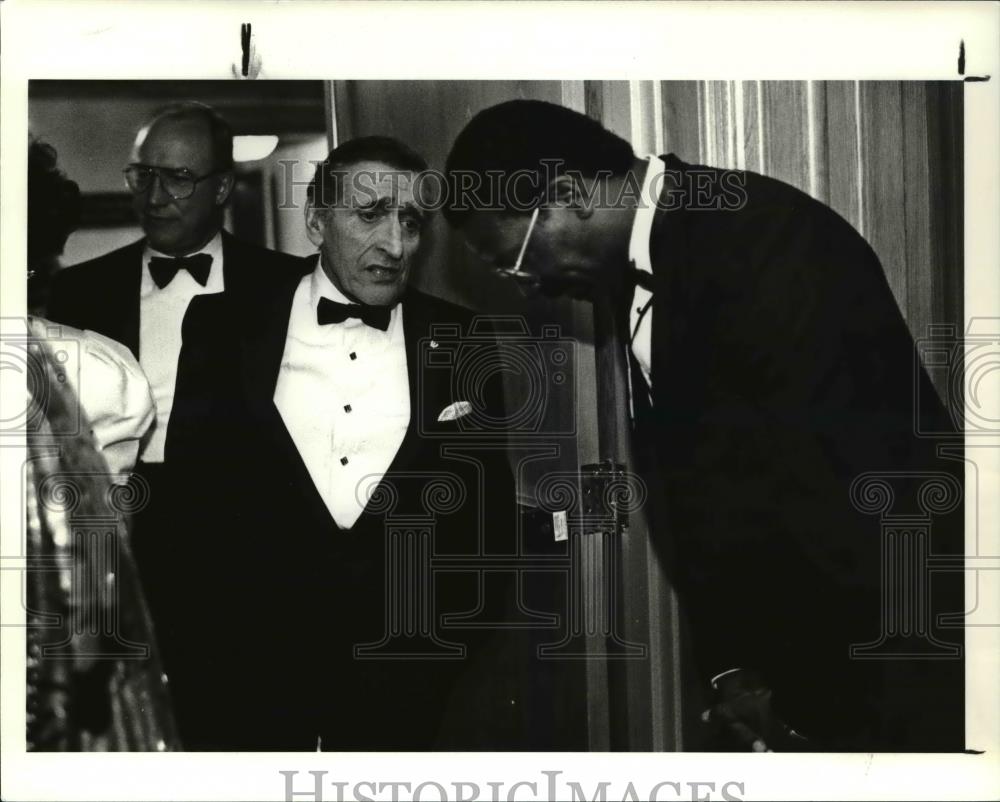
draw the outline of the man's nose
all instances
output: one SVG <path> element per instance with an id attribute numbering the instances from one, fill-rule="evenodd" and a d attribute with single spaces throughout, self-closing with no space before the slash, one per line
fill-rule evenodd
<path id="1" fill-rule="evenodd" d="M 390 214 L 385 219 L 381 234 L 380 248 L 390 257 L 395 260 L 401 259 L 403 255 L 403 233 L 400 221 L 398 215 L 394 214 Z"/>
<path id="2" fill-rule="evenodd" d="M 154 173 L 147 191 L 148 195 L 148 201 L 151 205 L 160 206 L 169 203 L 172 199 L 170 195 L 165 190 L 161 176 L 157 173 Z"/>

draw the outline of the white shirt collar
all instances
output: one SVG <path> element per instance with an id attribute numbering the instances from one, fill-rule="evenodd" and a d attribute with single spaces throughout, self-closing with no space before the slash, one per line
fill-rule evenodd
<path id="1" fill-rule="evenodd" d="M 311 276 L 310 291 L 310 304 L 314 309 L 318 307 L 319 300 L 324 297 L 336 302 L 344 304 L 350 304 L 354 303 L 343 294 L 330 279 L 323 267 L 321 255 Z"/>
<path id="2" fill-rule="evenodd" d="M 310 277 L 309 297 L 310 315 L 314 321 L 320 299 L 325 297 L 332 301 L 350 305 L 358 303 L 349 299 L 332 281 L 323 268 L 322 257 L 321 255 Z M 394 337 L 397 331 L 400 318 L 399 308 L 401 304 L 397 303 L 392 309 L 389 328 L 387 333 L 390 337 Z M 348 328 L 364 325 L 362 320 L 355 318 L 348 318 L 342 325 Z"/>
<path id="3" fill-rule="evenodd" d="M 190 256 L 203 253 L 209 255 L 213 258 L 212 266 L 221 265 L 223 252 L 222 243 L 222 236 L 220 230 L 204 247 L 183 256 Z M 147 239 L 145 250 L 144 263 L 148 263 L 151 257 L 172 258 L 170 255 L 159 252 L 150 246 Z"/>
<path id="4" fill-rule="evenodd" d="M 650 249 L 649 245 L 658 198 L 653 196 L 655 179 L 666 172 L 666 163 L 656 155 L 648 155 L 648 165 L 643 181 L 640 197 L 640 204 L 636 210 L 632 228 L 629 249 L 629 257 L 636 269 L 652 274 Z"/>

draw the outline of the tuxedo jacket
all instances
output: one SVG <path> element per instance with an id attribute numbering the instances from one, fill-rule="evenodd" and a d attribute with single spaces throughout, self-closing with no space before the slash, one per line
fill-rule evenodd
<path id="1" fill-rule="evenodd" d="M 139 355 L 139 325 L 142 258 L 146 244 L 145 238 L 97 258 L 58 271 L 53 278 L 46 316 L 55 322 L 95 331 L 126 345 L 138 359 Z M 283 271 L 298 272 L 302 270 L 303 259 L 269 250 L 237 239 L 225 231 L 221 231 L 225 292 L 239 292 L 257 287 L 269 275 Z"/>
<path id="2" fill-rule="evenodd" d="M 426 749 L 441 743 L 439 735 L 452 690 L 490 640 L 490 631 L 473 625 L 498 620 L 510 585 L 502 573 L 478 571 L 475 560 L 513 551 L 515 495 L 503 448 L 475 448 L 481 439 L 466 420 L 438 421 L 443 409 L 462 399 L 498 415 L 500 386 L 482 388 L 485 400 L 457 398 L 453 377 L 426 369 L 428 342 L 437 336 L 440 354 L 468 335 L 470 312 L 409 289 L 401 300 L 412 418 L 400 448 L 360 519 L 348 530 L 340 529 L 327 511 L 273 401 L 294 293 L 303 272 L 271 277 L 265 291 L 241 296 L 200 296 L 193 301 L 185 322 L 176 435 L 168 441 L 167 462 L 178 473 L 183 493 L 198 512 L 197 519 L 175 522 L 177 573 L 183 576 L 185 602 L 174 609 L 174 683 L 182 738 L 194 749 L 315 749 L 318 735 L 325 750 Z M 507 715 L 498 699 L 476 699 L 463 718 Z M 475 345 L 489 351 L 496 346 L 488 337 Z M 323 398 L 315 398 L 316 415 L 325 415 Z"/>
<path id="3" fill-rule="evenodd" d="M 931 474 L 950 476 L 961 490 L 962 462 L 937 457 L 939 443 L 962 444 L 915 353 L 914 344 L 875 254 L 861 236 L 832 210 L 784 182 L 742 172 L 743 198 L 736 205 L 721 171 L 698 167 L 716 189 L 710 200 L 731 208 L 695 208 L 693 167 L 670 155 L 663 157 L 670 173 L 649 241 L 653 273 L 652 406 L 637 420 L 642 466 L 664 502 L 654 510 L 654 530 L 662 560 L 669 565 L 690 623 L 702 680 L 738 666 L 762 671 L 784 719 L 826 749 L 962 749 L 962 661 L 949 648 L 963 643 L 961 628 L 939 629 L 937 617 L 962 611 L 961 574 L 917 568 L 914 582 L 926 583 L 929 597 L 906 608 L 912 637 L 891 639 L 866 653 L 874 660 L 851 655 L 851 646 L 883 642 L 901 589 L 888 586 L 881 573 L 889 516 L 910 515 L 912 526 L 921 527 L 920 481 Z M 962 554 L 962 503 L 947 514 L 937 512 L 922 520 L 931 530 L 919 547 L 940 557 Z M 865 482 L 876 473 L 892 488 L 893 508 L 874 503 L 883 489 Z M 952 432 L 942 440 L 921 438 L 917 431 Z M 900 659 L 910 646 L 917 657 Z M 934 637 L 948 645 L 932 648 Z"/>

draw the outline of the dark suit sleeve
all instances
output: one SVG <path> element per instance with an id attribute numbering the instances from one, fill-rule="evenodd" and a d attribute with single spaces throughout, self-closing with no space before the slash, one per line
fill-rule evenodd
<path id="1" fill-rule="evenodd" d="M 47 314 L 50 319 L 82 329 L 92 330 L 126 345 L 137 357 L 139 346 L 139 294 L 143 240 L 138 241 L 88 262 L 62 269 L 53 277 Z"/>

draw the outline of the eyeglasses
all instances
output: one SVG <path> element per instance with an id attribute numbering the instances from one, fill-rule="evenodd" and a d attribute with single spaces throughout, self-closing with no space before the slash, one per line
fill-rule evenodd
<path id="1" fill-rule="evenodd" d="M 127 166 L 123 171 L 126 184 L 132 193 L 139 194 L 147 191 L 152 185 L 154 179 L 158 177 L 164 191 L 175 200 L 182 200 L 191 196 L 200 182 L 225 171 L 216 170 L 199 177 L 194 176 L 186 169 L 177 169 L 157 167 L 134 163 Z"/>
<path id="2" fill-rule="evenodd" d="M 537 206 L 533 212 L 523 241 L 514 265 L 509 267 L 494 267 L 494 273 L 500 277 L 512 279 L 516 282 L 519 289 L 524 293 L 537 290 L 541 282 L 540 277 L 533 273 L 521 270 L 524 257 L 540 212 Z"/>

